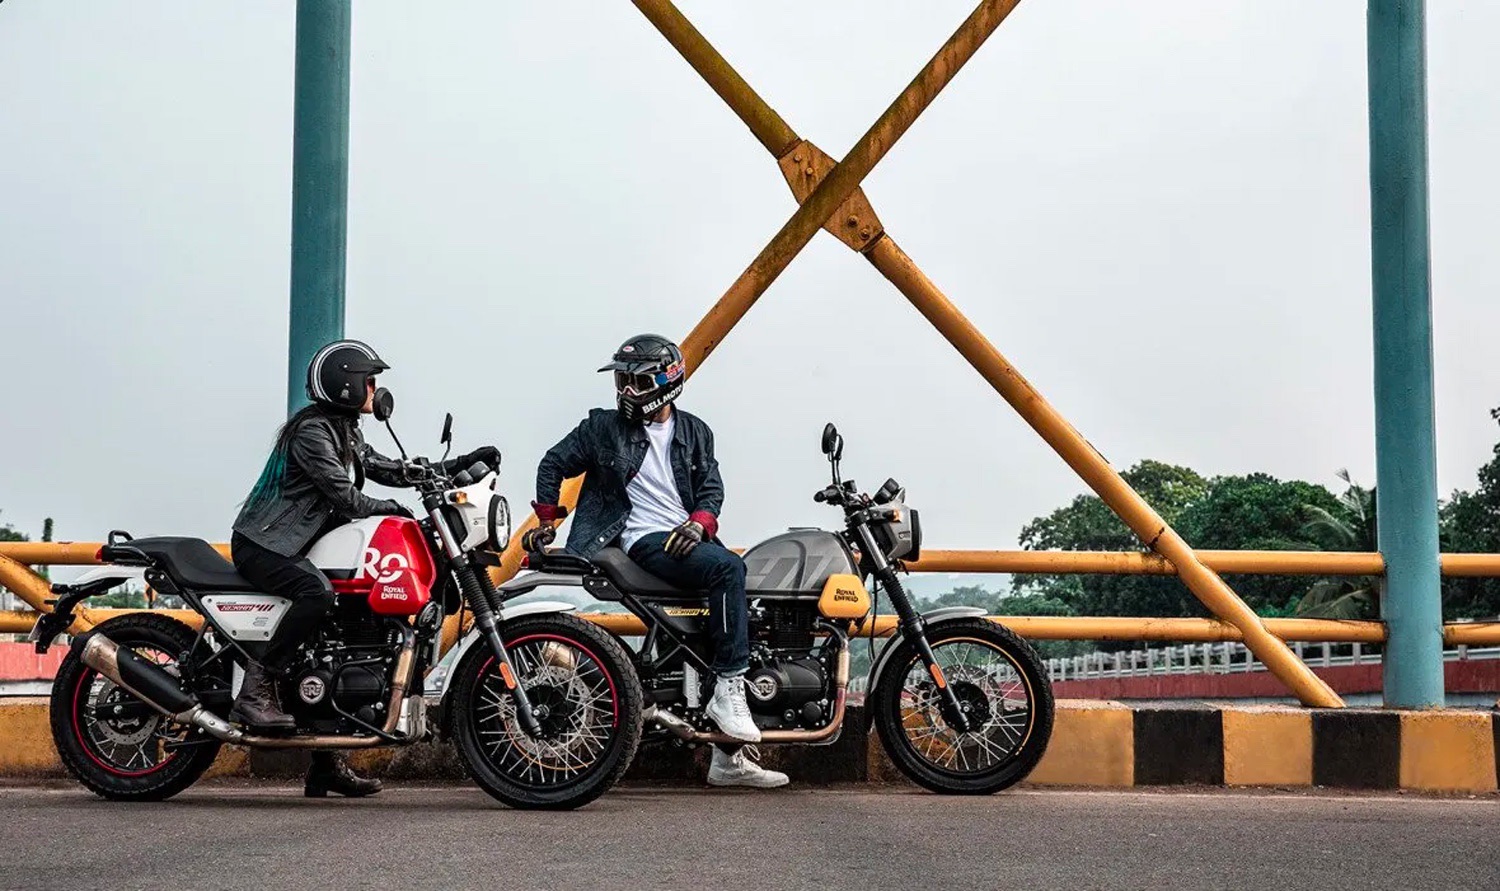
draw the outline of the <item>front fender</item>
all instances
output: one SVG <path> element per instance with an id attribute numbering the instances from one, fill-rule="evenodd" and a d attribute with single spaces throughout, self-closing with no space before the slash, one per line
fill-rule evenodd
<path id="1" fill-rule="evenodd" d="M 446 702 L 449 689 L 448 680 L 452 671 L 468 651 L 481 637 L 477 629 L 471 628 L 449 654 L 445 655 L 424 679 L 424 697 L 432 707 L 441 709 Z M 498 610 L 496 617 L 499 623 L 530 615 L 576 611 L 577 607 L 571 603 L 549 600 L 504 607 Z"/>
<path id="2" fill-rule="evenodd" d="M 929 628 L 942 622 L 959 619 L 982 617 L 988 613 L 982 608 L 970 606 L 945 606 L 922 613 L 923 624 Z M 900 638 L 899 632 L 892 634 L 872 664 L 868 678 L 866 690 L 873 695 Z"/>

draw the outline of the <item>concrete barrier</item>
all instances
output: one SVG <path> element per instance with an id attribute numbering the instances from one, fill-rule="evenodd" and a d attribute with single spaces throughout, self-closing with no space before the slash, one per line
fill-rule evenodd
<path id="1" fill-rule="evenodd" d="M 1482 793 L 1497 791 L 1500 720 L 1494 713 L 1463 711 L 1304 710 L 1296 707 L 1193 705 L 1133 705 L 1104 701 L 1059 700 L 1049 750 L 1027 782 L 1035 786 L 1119 787 L 1186 784 L 1261 787 L 1337 787 Z M 866 725 L 863 710 L 853 707 L 844 732 L 830 746 L 761 747 L 764 764 L 788 772 L 799 785 L 859 782 L 898 783 L 905 782 Z M 45 698 L 0 701 L 0 778 L 61 777 L 65 775 L 51 741 Z M 462 781 L 465 773 L 450 745 L 436 741 L 402 749 L 381 749 L 352 754 L 356 768 L 397 781 Z M 708 750 L 670 743 L 642 748 L 627 778 L 636 781 L 701 783 L 707 772 Z M 300 778 L 308 759 L 305 752 L 247 751 L 225 746 L 208 777 Z"/>

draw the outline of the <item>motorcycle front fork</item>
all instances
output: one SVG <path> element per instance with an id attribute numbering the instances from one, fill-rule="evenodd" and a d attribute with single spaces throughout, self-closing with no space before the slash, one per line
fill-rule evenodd
<path id="1" fill-rule="evenodd" d="M 915 609 L 895 570 L 887 561 L 866 527 L 860 527 L 861 539 L 874 564 L 874 576 L 888 593 L 899 619 L 898 633 L 916 649 L 941 697 L 942 710 L 945 720 L 959 732 L 969 732 L 972 728 L 967 716 L 938 663 L 925 633 L 925 623 Z"/>
<path id="2" fill-rule="evenodd" d="M 477 569 L 466 559 L 460 558 L 453 567 L 464 596 L 474 614 L 474 621 L 500 665 L 500 674 L 503 682 L 515 701 L 517 716 L 525 732 L 534 738 L 542 736 L 543 731 L 524 687 L 520 684 L 513 662 L 500 634 L 492 605 L 493 586 L 487 574 Z"/>

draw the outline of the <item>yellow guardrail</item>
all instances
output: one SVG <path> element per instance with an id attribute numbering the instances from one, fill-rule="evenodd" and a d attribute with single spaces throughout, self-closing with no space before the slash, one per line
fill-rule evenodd
<path id="1" fill-rule="evenodd" d="M 1144 553 L 932 550 L 907 567 L 916 572 L 952 572 L 1173 574 L 1173 567 L 1157 555 Z M 1243 635 L 1237 626 L 1215 618 L 990 616 L 1025 638 L 1044 640 L 1148 640 L 1198 642 L 1243 641 Z M 1341 552 L 1199 551 L 1200 560 L 1217 571 L 1233 574 L 1374 575 L 1384 570 L 1378 553 Z M 35 610 L 50 611 L 45 601 L 50 595 L 48 582 L 30 568 L 34 565 L 96 565 L 100 542 L 32 543 L 0 543 L 0 585 L 13 590 Z M 1385 626 L 1381 622 L 1316 619 L 1263 619 L 1267 632 L 1284 641 L 1378 643 L 1385 639 Z M 1449 576 L 1500 576 L 1500 554 L 1444 554 L 1442 571 Z M 1447 645 L 1500 645 L 1500 622 L 1446 624 L 1443 639 Z M 626 614 L 585 614 L 587 618 L 619 634 L 643 634 L 645 629 L 636 617 Z M 0 633 L 28 633 L 35 622 L 35 611 L 0 611 Z M 73 630 L 79 631 L 131 610 L 83 609 Z M 886 636 L 893 632 L 897 618 L 884 614 L 874 618 L 874 635 Z M 201 618 L 190 610 L 163 611 L 196 626 Z M 215 546 L 227 555 L 227 544 Z"/>

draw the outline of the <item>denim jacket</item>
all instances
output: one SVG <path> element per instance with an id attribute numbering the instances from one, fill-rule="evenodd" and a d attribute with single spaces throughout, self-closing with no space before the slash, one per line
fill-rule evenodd
<path id="1" fill-rule="evenodd" d="M 536 511 L 543 522 L 554 522 L 564 479 L 587 473 L 566 545 L 568 551 L 586 557 L 615 542 L 623 532 L 631 507 L 626 487 L 642 465 L 650 445 L 644 426 L 624 422 L 615 409 L 595 409 L 572 431 L 544 455 L 538 467 Z M 716 534 L 725 490 L 714 454 L 712 431 L 700 418 L 674 407 L 675 424 L 669 459 L 679 494 L 693 521 L 700 523 L 711 540 Z"/>

